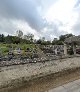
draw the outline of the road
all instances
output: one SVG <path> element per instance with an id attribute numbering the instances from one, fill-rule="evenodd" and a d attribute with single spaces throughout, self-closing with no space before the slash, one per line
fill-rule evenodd
<path id="1" fill-rule="evenodd" d="M 80 92 L 80 79 L 72 82 L 67 83 L 69 84 L 65 84 L 56 88 L 50 90 L 47 92 Z"/>

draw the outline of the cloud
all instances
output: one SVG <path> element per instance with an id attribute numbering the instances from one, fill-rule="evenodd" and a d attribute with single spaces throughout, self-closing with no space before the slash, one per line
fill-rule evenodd
<path id="1" fill-rule="evenodd" d="M 43 36 L 48 40 L 53 40 L 54 38 L 58 38 L 59 36 L 63 34 L 65 34 L 69 33 L 64 31 L 59 27 L 63 26 L 62 22 L 56 21 L 54 22 L 52 22 L 48 23 L 48 24 L 41 32 L 42 36 Z"/>
<path id="2" fill-rule="evenodd" d="M 78 16 L 77 17 L 74 25 L 72 29 L 74 34 L 76 35 L 80 35 L 80 0 L 77 0 L 77 2 L 75 6 L 75 11 L 76 11 Z"/>
<path id="3" fill-rule="evenodd" d="M 80 7 L 80 1 L 78 0 L 47 0 L 0 0 L 0 33 L 10 34 L 14 34 L 15 31 L 19 29 L 23 31 L 25 33 L 23 34 L 32 33 L 35 35 L 35 38 L 39 38 L 43 36 L 45 36 L 46 39 L 52 39 L 61 35 L 61 34 L 70 33 L 78 34 L 79 33 L 80 25 L 80 16 L 79 18 L 80 11 L 79 13 Z"/>
<path id="4" fill-rule="evenodd" d="M 80 0 L 77 0 L 77 4 L 76 2 L 75 6 L 76 7 L 80 6 Z"/>
<path id="5" fill-rule="evenodd" d="M 39 30 L 41 30 L 45 25 L 44 21 L 40 15 L 37 9 L 38 9 L 39 5 L 40 4 L 36 1 L 38 0 L 4 0 L 0 1 L 0 6 L 1 4 L 0 11 L 2 15 L 3 16 L 9 18 L 14 19 L 14 18 L 23 20 L 27 21 L 30 26 L 34 29 Z"/>
<path id="6" fill-rule="evenodd" d="M 2 29 L 5 33 L 5 31 L 9 33 L 13 33 L 14 32 L 13 30 L 22 29 L 21 25 L 20 27 L 21 23 L 23 27 L 23 25 L 26 25 L 18 21 L 20 20 L 25 22 L 28 23 L 28 27 L 27 25 L 26 29 L 30 27 L 31 27 L 31 30 L 29 30 L 30 34 L 32 30 L 35 30 L 39 33 L 36 35 L 40 34 L 41 30 L 42 30 L 47 26 L 49 26 L 47 21 L 44 19 L 43 18 L 41 12 L 42 12 L 42 8 L 44 8 L 44 10 L 48 10 L 46 9 L 52 4 L 53 0 L 48 1 L 48 0 L 45 0 L 44 1 L 42 0 L 41 1 L 37 0 L 3 0 L 1 1 L 0 2 L 0 18 L 2 19 L 2 23 L 3 25 L 1 25 L 1 31 Z M 47 2 L 45 5 L 45 1 L 46 1 L 47 1 Z M 41 6 L 41 10 L 40 12 L 40 8 Z M 4 23 L 4 19 L 5 17 L 5 21 Z M 4 26 L 5 23 L 6 26 Z M 19 25 L 16 24 L 18 23 Z M 14 24 L 13 22 L 14 20 Z M 25 30 L 25 27 L 24 28 Z"/>
<path id="7" fill-rule="evenodd" d="M 74 26 L 73 25 L 73 30 L 74 34 L 79 35 L 80 35 L 80 13 L 78 13 L 78 18 Z"/>
<path id="8" fill-rule="evenodd" d="M 16 26 L 11 19 L 6 20 L 8 19 L 1 17 L 0 18 L 0 33 L 3 34 L 8 35 L 9 34 L 14 35 L 14 31 L 16 30 Z"/>
<path id="9" fill-rule="evenodd" d="M 63 25 L 58 25 L 57 27 L 57 31 L 59 34 L 70 33 L 76 34 L 77 33 L 75 29 L 74 31 L 75 28 L 79 28 L 78 26 L 79 22 L 79 17 L 78 19 L 79 13 L 79 9 L 80 11 L 79 4 L 78 0 L 65 0 L 67 1 L 63 0 L 60 0 L 57 2 L 49 8 L 47 12 L 44 17 L 46 18 L 48 22 L 53 22 L 53 20 L 56 25 L 56 20 L 58 24 L 59 22 Z M 75 25 L 77 27 L 74 28 Z M 78 30 L 77 30 L 78 32 L 80 31 Z M 59 36 L 58 33 L 57 36 Z M 76 7 L 74 6 L 77 5 Z"/>

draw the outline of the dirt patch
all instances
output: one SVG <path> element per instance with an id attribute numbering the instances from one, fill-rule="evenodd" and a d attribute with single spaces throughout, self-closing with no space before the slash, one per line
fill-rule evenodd
<path id="1" fill-rule="evenodd" d="M 26 82 L 25 78 L 20 79 L 23 81 L 19 81 L 19 80 L 15 82 L 11 82 L 11 85 L 9 85 L 2 89 L 1 90 L 0 92 L 5 92 L 3 91 L 8 92 L 24 92 L 25 87 L 26 88 L 26 92 L 29 92 L 27 91 L 31 92 L 37 92 L 37 89 L 35 88 L 38 88 L 38 92 L 42 92 L 40 91 L 43 90 L 43 92 L 45 91 L 53 88 L 64 84 L 69 82 L 72 81 L 76 80 L 80 78 L 80 67 L 72 69 L 64 70 L 60 72 L 55 73 L 44 76 L 39 75 L 42 77 L 35 76 L 37 77 L 34 77 L 33 75 L 32 79 L 31 79 L 27 81 Z M 33 90 L 29 91 L 31 89 L 29 88 L 34 88 L 34 91 Z"/>

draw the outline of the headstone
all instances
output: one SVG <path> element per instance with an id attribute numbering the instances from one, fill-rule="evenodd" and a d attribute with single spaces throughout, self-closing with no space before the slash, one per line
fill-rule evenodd
<path id="1" fill-rule="evenodd" d="M 67 46 L 64 42 L 64 54 L 66 57 L 67 53 Z"/>
<path id="2" fill-rule="evenodd" d="M 75 56 L 76 54 L 76 45 L 73 44 L 73 50 Z"/>
<path id="3" fill-rule="evenodd" d="M 2 50 L 0 48 L 0 61 L 2 61 Z"/>
<path id="4" fill-rule="evenodd" d="M 17 50 L 17 54 L 21 54 L 21 48 L 18 48 Z"/>

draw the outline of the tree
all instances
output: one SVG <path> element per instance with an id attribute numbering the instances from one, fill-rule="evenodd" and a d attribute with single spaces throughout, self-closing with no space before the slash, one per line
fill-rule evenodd
<path id="1" fill-rule="evenodd" d="M 58 40 L 56 41 L 53 40 L 52 43 L 52 45 L 63 45 L 63 41 Z"/>
<path id="2" fill-rule="evenodd" d="M 5 37 L 5 42 L 8 43 L 12 43 L 12 36 L 9 36 L 9 35 Z"/>
<path id="3" fill-rule="evenodd" d="M 41 44 L 42 42 L 40 38 L 39 40 L 37 40 L 36 44 L 37 42 L 37 44 Z"/>
<path id="4" fill-rule="evenodd" d="M 0 42 L 5 42 L 5 39 L 3 34 L 0 34 Z"/>
<path id="5" fill-rule="evenodd" d="M 28 35 L 24 35 L 24 39 L 29 40 L 27 41 L 33 42 L 34 35 L 32 34 L 26 34 Z"/>
<path id="6" fill-rule="evenodd" d="M 59 38 L 60 41 L 65 41 L 65 39 L 73 36 L 73 34 L 64 34 L 66 35 L 61 35 Z"/>
<path id="7" fill-rule="evenodd" d="M 16 30 L 16 35 L 20 38 L 22 38 L 23 34 L 24 33 L 20 30 L 18 30 L 17 32 Z"/>
<path id="8" fill-rule="evenodd" d="M 42 37 L 42 41 L 45 41 L 45 37 Z"/>
<path id="9" fill-rule="evenodd" d="M 42 41 L 41 44 L 44 45 L 50 45 L 52 43 L 49 41 Z"/>
<path id="10" fill-rule="evenodd" d="M 13 36 L 12 40 L 13 44 L 17 43 L 16 44 L 20 43 L 20 38 L 15 36 Z"/>

